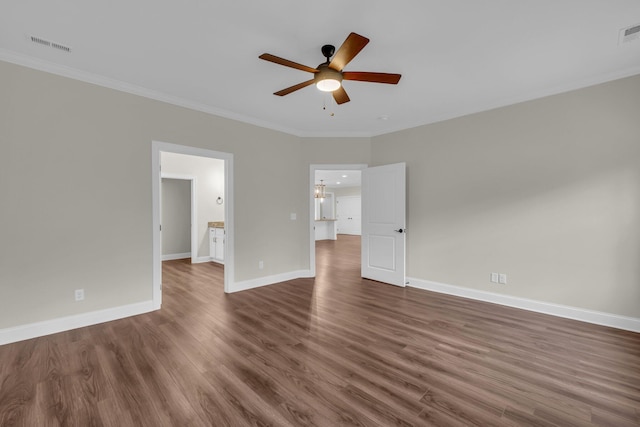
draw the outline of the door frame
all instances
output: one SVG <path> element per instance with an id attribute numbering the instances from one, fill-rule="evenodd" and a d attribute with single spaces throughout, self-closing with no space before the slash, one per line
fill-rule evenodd
<path id="1" fill-rule="evenodd" d="M 225 230 L 226 234 L 225 247 L 224 292 L 229 294 L 234 284 L 235 273 L 234 252 L 234 209 L 233 154 L 205 149 L 152 140 L 151 149 L 151 160 L 152 210 L 152 299 L 154 309 L 160 309 L 162 300 L 162 272 L 161 249 L 160 220 L 160 191 L 161 181 L 160 152 L 168 152 L 219 159 L 224 161 L 225 213 Z"/>
<path id="2" fill-rule="evenodd" d="M 190 175 L 167 173 L 161 172 L 161 190 L 162 188 L 162 179 L 167 179 L 186 180 L 190 181 L 190 219 L 191 223 L 190 228 L 190 241 L 191 263 L 196 263 L 197 261 L 197 216 L 197 177 Z M 160 225 L 162 225 L 162 191 L 160 191 Z M 162 247 L 162 233 L 160 233 L 161 243 L 161 249 Z"/>
<path id="3" fill-rule="evenodd" d="M 314 231 L 315 223 L 315 207 L 314 198 L 315 174 L 317 170 L 357 170 L 361 171 L 367 168 L 368 164 L 311 164 L 310 167 L 308 195 L 309 195 L 309 246 L 310 250 L 309 257 L 309 263 L 310 277 L 316 277 L 316 271 L 315 230 Z"/>

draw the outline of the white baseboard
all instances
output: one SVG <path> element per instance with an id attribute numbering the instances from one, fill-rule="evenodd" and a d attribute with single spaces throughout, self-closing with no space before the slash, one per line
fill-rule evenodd
<path id="1" fill-rule="evenodd" d="M 269 285 L 286 281 L 304 277 L 313 277 L 310 270 L 299 270 L 268 276 L 234 283 L 229 293 L 232 293 Z"/>
<path id="2" fill-rule="evenodd" d="M 162 256 L 162 261 L 181 259 L 185 259 L 186 258 L 191 259 L 191 263 L 193 264 L 209 262 L 216 262 L 220 263 L 220 262 L 213 260 L 210 256 L 206 256 L 191 258 L 191 253 L 183 253 L 181 254 L 171 254 Z"/>
<path id="3" fill-rule="evenodd" d="M 162 261 L 175 260 L 180 259 L 191 258 L 191 254 L 189 251 L 188 253 L 184 253 L 170 254 L 162 255 Z"/>
<path id="4" fill-rule="evenodd" d="M 636 332 L 640 332 L 640 319 L 602 312 L 567 306 L 523 298 L 483 291 L 435 282 L 413 278 L 407 278 L 407 286 L 466 298 L 483 301 L 555 316 Z"/>
<path id="5" fill-rule="evenodd" d="M 65 331 L 115 320 L 154 311 L 152 300 L 143 302 L 75 315 L 39 322 L 28 324 L 10 328 L 0 329 L 0 345 L 21 341 Z"/>
<path id="6" fill-rule="evenodd" d="M 211 262 L 212 260 L 212 258 L 208 256 L 203 256 L 205 257 L 195 257 L 195 259 L 192 259 L 192 263 L 194 264 L 199 263 Z"/>

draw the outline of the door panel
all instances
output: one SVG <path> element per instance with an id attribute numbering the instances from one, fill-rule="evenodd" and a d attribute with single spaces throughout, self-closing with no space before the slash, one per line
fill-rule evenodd
<path id="1" fill-rule="evenodd" d="M 338 233 L 342 234 L 361 235 L 361 196 L 342 196 L 336 198 L 337 204 L 337 221 Z"/>
<path id="2" fill-rule="evenodd" d="M 406 204 L 406 163 L 400 163 L 364 169 L 362 176 L 362 259 L 361 271 L 362 277 L 399 286 L 405 286 L 405 238 Z"/>
<path id="3" fill-rule="evenodd" d="M 391 271 L 395 271 L 395 239 L 387 236 L 369 235 L 369 249 L 370 247 L 368 263 L 370 267 Z"/>

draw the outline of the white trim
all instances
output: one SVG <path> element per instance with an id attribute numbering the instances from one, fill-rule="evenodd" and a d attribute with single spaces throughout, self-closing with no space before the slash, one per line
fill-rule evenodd
<path id="1" fill-rule="evenodd" d="M 573 81 L 569 84 L 565 84 L 539 90 L 523 93 L 473 105 L 460 105 L 458 109 L 428 117 L 398 126 L 386 128 L 380 131 L 306 131 L 282 126 L 275 123 L 186 99 L 85 71 L 80 70 L 36 58 L 4 48 L 0 48 L 0 60 L 38 70 L 81 81 L 186 108 L 300 137 L 373 137 L 392 133 L 477 113 L 491 110 L 528 101 L 584 88 L 640 74 L 640 66 L 634 66 L 604 74 Z"/>
<path id="2" fill-rule="evenodd" d="M 309 183 L 309 188 L 306 196 L 309 198 L 309 267 L 310 277 L 315 277 L 316 273 L 315 258 L 315 200 L 313 196 L 314 192 L 315 178 L 315 174 L 317 170 L 362 170 L 367 168 L 367 164 L 310 164 Z"/>
<path id="3" fill-rule="evenodd" d="M 191 258 L 191 252 L 187 253 L 183 253 L 171 254 L 162 255 L 162 261 L 176 260 L 180 259 Z"/>
<path id="4" fill-rule="evenodd" d="M 100 75 L 35 58 L 0 47 L 0 60 L 26 67 L 85 82 L 127 93 L 206 113 L 225 118 L 301 137 L 304 136 L 300 131 L 253 117 L 237 113 L 224 109 L 186 99 L 155 90 L 132 84 Z M 353 136 L 366 137 L 368 133 L 354 133 Z"/>
<path id="5" fill-rule="evenodd" d="M 425 290 L 493 303 L 502 305 L 579 321 L 616 328 L 640 333 L 640 318 L 627 317 L 609 313 L 590 310 L 523 298 L 489 292 L 414 278 L 407 278 L 407 286 Z"/>
<path id="6" fill-rule="evenodd" d="M 192 175 L 187 175 L 171 173 L 165 173 L 161 171 L 161 179 L 169 179 L 190 180 L 190 207 L 191 211 L 190 218 L 191 224 L 190 248 L 191 252 L 190 255 L 192 263 L 197 263 L 196 259 L 198 252 L 198 227 L 197 204 L 197 177 Z M 160 223 L 162 223 L 162 207 L 160 213 Z M 160 193 L 160 206 L 162 206 L 161 197 Z M 162 233 L 160 233 L 160 237 L 162 238 Z"/>
<path id="7" fill-rule="evenodd" d="M 213 261 L 211 257 L 209 256 L 200 256 L 202 257 L 198 257 L 192 258 L 192 262 L 193 264 L 200 263 L 211 262 Z"/>
<path id="8" fill-rule="evenodd" d="M 238 292 L 260 287 L 279 283 L 299 278 L 304 278 L 313 277 L 313 276 L 310 270 L 299 270 L 268 276 L 261 277 L 236 283 L 233 290 L 229 292 Z"/>
<path id="9" fill-rule="evenodd" d="M 0 345 L 2 345 L 61 332 L 111 321 L 150 312 L 156 310 L 152 300 L 96 311 L 78 314 L 50 320 L 17 326 L 10 328 L 0 329 Z"/>
<path id="10" fill-rule="evenodd" d="M 234 226 L 234 169 L 233 154 L 205 149 L 157 141 L 152 141 L 151 146 L 152 168 L 152 244 L 153 272 L 152 276 L 153 304 L 156 309 L 161 308 L 162 294 L 161 284 L 162 280 L 160 222 L 160 186 L 161 182 L 160 161 L 160 152 L 169 152 L 224 160 L 225 198 L 224 208 L 225 212 L 225 261 L 226 267 L 224 271 L 224 292 L 229 293 L 234 286 L 235 275 L 234 266 Z M 208 262 L 210 257 L 201 257 Z"/>

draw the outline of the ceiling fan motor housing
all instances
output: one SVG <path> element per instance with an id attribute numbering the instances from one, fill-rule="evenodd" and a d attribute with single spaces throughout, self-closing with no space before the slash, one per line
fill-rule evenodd
<path id="1" fill-rule="evenodd" d="M 335 51 L 335 46 L 331 45 L 323 45 L 321 49 L 323 56 L 327 59 L 327 63 L 329 63 L 329 59 L 334 55 Z"/>

